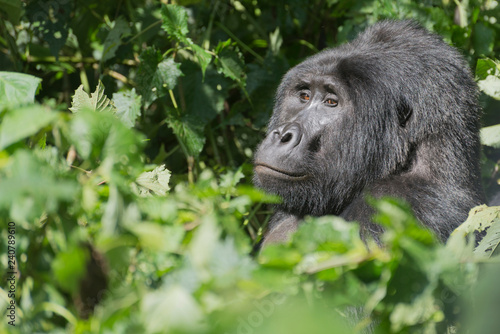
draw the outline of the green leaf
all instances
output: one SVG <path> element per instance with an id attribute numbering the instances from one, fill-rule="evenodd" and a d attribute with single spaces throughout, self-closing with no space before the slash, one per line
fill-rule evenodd
<path id="1" fill-rule="evenodd" d="M 36 218 L 38 218 L 44 213 L 49 214 L 55 212 L 58 208 L 61 202 L 73 202 L 78 195 L 78 190 L 76 182 L 59 175 L 54 167 L 28 150 L 18 150 L 9 160 L 7 165 L 0 176 L 0 207 L 10 213 L 11 218 L 20 221 L 31 221 Z"/>
<path id="2" fill-rule="evenodd" d="M 500 100 L 500 75 L 496 74 L 498 75 L 491 75 L 487 76 L 484 80 L 479 80 L 478 85 L 481 91 L 490 96 L 498 100 Z"/>
<path id="3" fill-rule="evenodd" d="M 7 106 L 13 106 L 33 103 L 35 94 L 42 80 L 33 76 L 25 74 L 13 72 L 0 72 L 0 110 Z"/>
<path id="4" fill-rule="evenodd" d="M 265 267 L 284 268 L 288 268 L 290 269 L 296 266 L 302 259 L 301 253 L 295 249 L 290 249 L 278 244 L 272 244 L 265 247 L 262 251 L 259 256 L 259 263 Z"/>
<path id="5" fill-rule="evenodd" d="M 213 69 L 208 70 L 204 78 L 198 67 L 193 62 L 185 62 L 182 66 L 182 70 L 185 75 L 182 81 L 183 87 L 188 87 L 191 89 L 184 89 L 184 98 L 186 109 L 183 111 L 191 118 L 197 120 L 205 125 L 214 119 L 224 108 L 224 103 L 227 97 L 230 85 L 230 81 L 220 75 Z M 181 96 L 177 101 L 181 100 Z"/>
<path id="6" fill-rule="evenodd" d="M 224 74 L 227 77 L 235 81 L 243 88 L 246 86 L 246 77 L 244 65 L 244 62 L 241 55 L 236 48 L 231 42 L 231 40 L 227 40 L 227 41 L 219 43 L 215 50 L 217 56 L 215 60 L 215 63 L 219 72 Z"/>
<path id="7" fill-rule="evenodd" d="M 269 194 L 259 189 L 253 187 L 249 185 L 241 185 L 237 187 L 237 192 L 238 196 L 248 196 L 253 202 L 257 202 L 271 204 L 278 204 L 282 202 L 280 197 L 276 195 Z"/>
<path id="8" fill-rule="evenodd" d="M 57 283 L 67 292 L 74 293 L 78 292 L 81 280 L 84 276 L 86 272 L 86 266 L 89 256 L 87 249 L 75 246 L 67 251 L 58 253 L 52 264 L 52 270 Z"/>
<path id="9" fill-rule="evenodd" d="M 444 315 L 436 304 L 435 298 L 433 297 L 431 289 L 426 289 L 422 294 L 418 295 L 412 303 L 397 303 L 393 311 L 390 316 L 392 326 L 391 329 L 395 332 L 399 332 L 407 326 L 410 327 L 429 320 L 434 317 L 437 321 L 442 319 Z"/>
<path id="10" fill-rule="evenodd" d="M 26 7 L 26 14 L 29 20 L 33 25 L 36 31 L 37 29 L 42 37 L 44 42 L 48 43 L 51 53 L 54 57 L 58 58 L 59 52 L 66 43 L 69 35 L 69 26 L 72 19 L 73 7 L 73 2 L 69 1 L 29 1 Z"/>
<path id="11" fill-rule="evenodd" d="M 242 171 L 242 167 L 236 171 L 229 171 L 221 176 L 220 179 L 220 186 L 223 190 L 225 192 L 229 194 L 233 193 L 236 188 L 236 186 L 245 176 Z"/>
<path id="12" fill-rule="evenodd" d="M 197 59 L 202 70 L 203 78 L 204 76 L 207 68 L 211 61 L 212 57 L 212 55 L 199 46 L 195 44 L 191 44 L 191 47 Z"/>
<path id="13" fill-rule="evenodd" d="M 479 242 L 478 246 L 473 250 L 477 257 L 490 257 L 493 253 L 498 252 L 498 247 L 500 243 L 500 207 L 489 207 L 485 205 L 480 205 L 470 210 L 468 219 L 453 232 L 450 239 L 459 237 L 474 236 L 483 232 L 486 231 L 486 235 Z"/>
<path id="14" fill-rule="evenodd" d="M 186 46 L 190 47 L 198 62 L 202 70 L 203 76 L 204 76 L 206 70 L 211 61 L 212 55 L 201 47 L 197 45 L 187 36 L 189 31 L 188 26 L 188 15 L 185 8 L 175 5 L 164 5 L 161 12 L 163 22 L 162 27 L 169 35 L 172 38 Z"/>
<path id="15" fill-rule="evenodd" d="M 3 116 L 0 126 L 0 150 L 1 150 L 25 138 L 35 134 L 42 129 L 58 118 L 58 114 L 47 109 L 37 105 L 32 106 L 7 110 Z"/>
<path id="16" fill-rule="evenodd" d="M 478 81 L 486 79 L 488 76 L 493 75 L 498 75 L 498 72 L 500 72 L 500 62 L 489 58 L 483 58 L 485 59 L 480 59 L 477 61 L 476 68 L 475 76 Z"/>
<path id="17" fill-rule="evenodd" d="M 129 28 L 129 23 L 120 17 L 114 22 L 114 26 L 106 38 L 104 42 L 103 53 L 101 61 L 103 63 L 112 58 L 115 57 L 116 52 L 120 46 L 123 38 L 130 35 L 131 31 L 130 26 Z"/>
<path id="18" fill-rule="evenodd" d="M 487 127 L 481 129 L 481 141 L 483 145 L 485 145 L 496 148 L 500 148 L 500 124 L 496 125 Z"/>
<path id="19" fill-rule="evenodd" d="M 170 189 L 168 184 L 170 179 L 171 173 L 168 169 L 166 169 L 165 165 L 161 165 L 156 167 L 153 171 L 143 173 L 137 178 L 135 182 L 138 186 L 140 195 L 148 195 L 152 193 L 161 196 L 165 196 Z"/>
<path id="20" fill-rule="evenodd" d="M 206 139 L 204 135 L 204 124 L 200 123 L 199 120 L 195 119 L 191 117 L 187 117 L 179 118 L 170 116 L 166 120 L 167 123 L 177 137 L 186 154 L 190 156 L 197 157 L 201 152 L 205 143 Z"/>
<path id="21" fill-rule="evenodd" d="M 22 4 L 21 0 L 0 0 L 0 11 L 4 11 L 7 15 L 7 19 L 15 25 L 17 25 L 21 16 L 23 8 L 23 4 Z"/>
<path id="22" fill-rule="evenodd" d="M 141 302 L 141 313 L 147 333 L 172 332 L 203 333 L 202 326 L 203 313 L 201 307 L 191 293 L 183 287 L 176 285 L 166 285 L 162 288 L 145 295 Z"/>
<path id="23" fill-rule="evenodd" d="M 473 45 L 476 55 L 488 55 L 492 52 L 495 40 L 495 31 L 488 26 L 481 22 L 479 22 L 474 25 L 474 28 L 472 38 Z"/>
<path id="24" fill-rule="evenodd" d="M 137 236 L 142 247 L 149 250 L 159 252 L 174 252 L 178 251 L 186 232 L 182 226 L 167 226 L 154 223 L 144 222 L 137 222 L 134 224 L 128 224 L 127 229 Z"/>
<path id="25" fill-rule="evenodd" d="M 483 59 L 479 59 L 477 63 L 476 72 L 476 80 L 478 80 L 478 85 L 481 91 L 490 96 L 500 101 L 500 62 L 498 61 L 487 58 Z"/>
<path id="26" fill-rule="evenodd" d="M 491 222 L 491 226 L 487 230 L 486 234 L 480 242 L 478 246 L 475 248 L 474 253 L 478 254 L 481 257 L 486 257 L 488 258 L 500 254 L 500 214 L 499 214 L 495 220 Z M 498 214 L 500 211 L 498 209 Z"/>
<path id="27" fill-rule="evenodd" d="M 83 109 L 88 109 L 99 112 L 115 112 L 116 110 L 114 106 L 112 101 L 105 95 L 105 87 L 100 80 L 98 84 L 94 93 L 89 96 L 83 89 L 83 84 L 76 90 L 72 100 L 72 107 L 68 109 L 70 109 L 73 113 L 77 113 Z"/>
<path id="28" fill-rule="evenodd" d="M 138 88 L 141 95 L 142 95 L 145 108 L 148 108 L 155 100 L 164 96 L 177 85 L 178 78 L 183 75 L 180 69 L 180 64 L 175 62 L 172 58 L 163 59 L 161 53 L 154 48 L 148 48 L 141 53 L 140 58 L 141 63 L 138 70 L 137 77 Z"/>
<path id="29" fill-rule="evenodd" d="M 128 127 L 134 127 L 135 123 L 137 119 L 141 114 L 141 96 L 136 94 L 134 87 L 133 89 L 128 91 L 116 93 L 113 94 L 113 102 L 115 106 L 117 115 L 120 120 Z"/>
<path id="30" fill-rule="evenodd" d="M 81 157 L 89 160 L 90 166 L 98 167 L 100 172 L 104 177 L 112 179 L 123 187 L 128 186 L 125 182 L 132 181 L 142 169 L 141 154 L 144 143 L 142 135 L 127 127 L 111 113 L 98 113 L 87 110 L 82 110 L 76 114 L 70 123 L 67 135 Z"/>
<path id="31" fill-rule="evenodd" d="M 177 83 L 177 79 L 183 74 L 180 70 L 180 64 L 175 62 L 172 57 L 161 61 L 158 65 L 158 69 L 153 78 L 153 85 L 160 91 L 165 94 L 169 90 L 173 89 Z"/>
<path id="32" fill-rule="evenodd" d="M 170 36 L 178 41 L 184 42 L 187 38 L 188 31 L 188 15 L 186 9 L 180 6 L 174 5 L 164 5 L 161 10 L 162 23 L 162 27 Z"/>

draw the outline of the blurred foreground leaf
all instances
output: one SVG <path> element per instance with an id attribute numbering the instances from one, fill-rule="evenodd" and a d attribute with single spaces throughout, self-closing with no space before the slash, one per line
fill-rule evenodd
<path id="1" fill-rule="evenodd" d="M 21 73 L 9 72 L 0 72 L 0 110 L 6 106 L 14 106 L 33 103 L 35 94 L 42 80 L 34 76 Z"/>
<path id="2" fill-rule="evenodd" d="M 50 124 L 58 118 L 58 114 L 55 112 L 43 107 L 35 105 L 14 109 L 9 109 L 3 113 L 0 125 L 0 151 L 12 144 L 17 142 L 22 139 L 35 134 L 42 129 Z"/>

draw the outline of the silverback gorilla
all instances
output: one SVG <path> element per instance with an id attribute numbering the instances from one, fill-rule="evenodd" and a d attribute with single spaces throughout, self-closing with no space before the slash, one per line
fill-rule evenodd
<path id="1" fill-rule="evenodd" d="M 254 160 L 254 182 L 258 187 L 282 197 L 282 202 L 277 208 L 264 239 L 264 244 L 283 241 L 295 230 L 304 216 L 339 215 L 347 220 L 360 222 L 363 235 L 370 233 L 376 237 L 382 229 L 370 221 L 374 210 L 364 201 L 367 194 L 374 197 L 389 196 L 401 198 L 409 203 L 420 222 L 434 231 L 442 240 L 446 240 L 452 230 L 466 219 L 469 211 L 473 206 L 484 203 L 480 177 L 479 107 L 477 101 L 477 89 L 465 60 L 455 49 L 412 21 L 383 21 L 369 28 L 350 43 L 318 53 L 291 69 L 284 77 L 277 91 L 274 110 L 268 126 L 267 136 L 257 149 Z"/>

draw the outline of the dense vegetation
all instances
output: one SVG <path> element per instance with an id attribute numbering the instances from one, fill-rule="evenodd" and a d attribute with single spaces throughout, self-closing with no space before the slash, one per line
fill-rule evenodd
<path id="1" fill-rule="evenodd" d="M 491 0 L 365 1 L 360 0 L 268 1 L 216 1 L 187 0 L 170 3 L 154 0 L 70 1 L 0 0 L 0 266 L 3 282 L 0 286 L 1 333 L 289 333 L 360 332 L 375 320 L 381 333 L 494 333 L 498 332 L 500 210 L 483 206 L 472 210 L 469 220 L 456 231 L 445 246 L 417 224 L 406 204 L 391 198 L 372 202 L 378 211 L 376 220 L 386 228 L 381 245 L 359 239 L 359 226 L 335 217 L 308 219 L 289 244 L 272 246 L 255 256 L 251 251 L 260 239 L 270 214 L 268 205 L 280 200 L 251 188 L 251 153 L 261 138 L 272 109 L 274 90 L 287 69 L 319 50 L 344 43 L 373 22 L 388 18 L 413 18 L 463 51 L 476 75 L 484 108 L 482 140 L 484 145 L 483 171 L 485 188 L 490 195 L 498 191 L 500 131 L 500 4 Z"/>

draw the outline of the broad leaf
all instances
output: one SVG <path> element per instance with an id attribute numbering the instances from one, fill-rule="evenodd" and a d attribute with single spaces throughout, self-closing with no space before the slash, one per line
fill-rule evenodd
<path id="1" fill-rule="evenodd" d="M 114 177 L 121 178 L 120 174 L 127 179 L 134 178 L 140 170 L 141 162 L 140 156 L 142 151 L 143 141 L 142 136 L 133 130 L 128 128 L 112 114 L 108 113 L 98 113 L 86 110 L 82 110 L 71 120 L 67 135 L 81 157 L 89 160 L 91 167 L 98 168 L 102 175 L 108 178 Z"/>
<path id="2" fill-rule="evenodd" d="M 186 9 L 180 6 L 174 5 L 166 5 L 162 7 L 161 12 L 162 22 L 163 20 L 162 28 L 172 37 L 178 41 L 185 41 L 189 32 L 188 27 L 188 17 Z"/>
<path id="3" fill-rule="evenodd" d="M 35 94 L 42 80 L 36 77 L 22 73 L 10 72 L 0 72 L 0 109 L 6 106 L 13 106 L 33 103 Z"/>
<path id="4" fill-rule="evenodd" d="M 217 55 L 215 63 L 219 72 L 223 73 L 227 77 L 235 81 L 243 88 L 246 86 L 246 77 L 244 65 L 241 54 L 238 51 L 236 47 L 232 45 L 231 40 L 227 40 L 227 41 L 219 43 L 215 51 Z"/>
<path id="5" fill-rule="evenodd" d="M 58 208 L 61 202 L 73 202 L 78 195 L 78 188 L 75 181 L 62 177 L 51 165 L 28 150 L 18 150 L 9 160 L 8 164 L 0 175 L 0 208 L 9 213 L 11 218 L 18 221 L 31 221 L 45 213 L 46 214 L 54 213 Z"/>
<path id="6" fill-rule="evenodd" d="M 19 0 L 0 0 L 0 6 L 1 10 L 5 12 L 7 15 L 7 19 L 13 23 L 15 25 L 17 25 L 21 16 L 23 9 L 23 3 Z"/>
<path id="7" fill-rule="evenodd" d="M 473 30 L 472 41 L 475 52 L 478 55 L 486 55 L 490 54 L 493 49 L 495 42 L 495 31 L 488 26 L 483 23 L 484 22 L 479 21 L 474 25 Z"/>
<path id="8" fill-rule="evenodd" d="M 135 182 L 138 186 L 139 194 L 142 195 L 148 195 L 152 193 L 161 196 L 165 196 L 170 189 L 169 184 L 171 173 L 167 168 L 166 170 L 165 164 L 157 167 L 152 171 L 143 173 L 137 178 Z"/>
<path id="9" fill-rule="evenodd" d="M 166 120 L 168 125 L 173 131 L 177 137 L 179 142 L 183 148 L 186 154 L 190 156 L 197 157 L 200 153 L 205 143 L 206 139 L 204 135 L 204 125 L 195 119 L 188 117 L 179 118 L 173 117 L 168 117 Z"/>
<path id="10" fill-rule="evenodd" d="M 487 127 L 481 129 L 481 140 L 482 144 L 496 148 L 500 148 L 500 125 L 496 125 Z"/>
<path id="11" fill-rule="evenodd" d="M 496 75 L 499 71 L 500 73 L 500 62 L 487 58 L 483 58 L 485 59 L 480 59 L 477 61 L 476 68 L 475 76 L 478 81 L 486 79 L 489 75 Z"/>
<path id="12" fill-rule="evenodd" d="M 66 43 L 69 35 L 69 26 L 72 18 L 73 2 L 71 1 L 28 1 L 26 8 L 26 16 L 28 17 L 29 21 L 35 23 L 34 28 L 39 31 L 45 42 L 48 43 L 51 54 L 58 59 L 59 52 Z"/>
<path id="13" fill-rule="evenodd" d="M 203 78 L 204 76 L 207 68 L 211 61 L 212 57 L 210 53 L 209 53 L 199 46 L 195 44 L 192 44 L 191 47 L 202 70 Z"/>
<path id="14" fill-rule="evenodd" d="M 55 120 L 58 116 L 58 114 L 54 112 L 37 105 L 33 105 L 17 109 L 11 109 L 6 111 L 0 124 L 0 151 L 10 145 L 19 141 L 20 140 L 35 134 Z"/>
<path id="15" fill-rule="evenodd" d="M 105 89 L 103 84 L 99 81 L 98 85 L 94 93 L 89 96 L 83 89 L 83 84 L 76 90 L 72 100 L 72 106 L 73 107 L 69 108 L 74 114 L 84 109 L 88 109 L 99 112 L 115 112 L 116 110 L 114 106 L 112 101 L 105 95 Z"/>
<path id="16" fill-rule="evenodd" d="M 119 118 L 125 125 L 129 127 L 133 127 L 137 119 L 141 114 L 141 95 L 136 95 L 135 88 L 128 91 L 116 93 L 113 94 L 113 102 L 116 108 L 116 113 Z"/>
<path id="17" fill-rule="evenodd" d="M 114 22 L 114 26 L 106 38 L 104 44 L 103 53 L 101 61 L 103 63 L 112 58 L 115 57 L 115 54 L 122 42 L 123 37 L 130 35 L 131 30 L 128 23 L 124 19 L 120 17 Z"/>
<path id="18" fill-rule="evenodd" d="M 58 253 L 52 264 L 52 271 L 57 282 L 66 292 L 73 293 L 78 292 L 81 280 L 84 276 L 86 272 L 86 266 L 89 256 L 88 251 L 84 248 L 75 246 L 66 251 Z"/>
<path id="19" fill-rule="evenodd" d="M 143 98 L 144 107 L 146 108 L 157 99 L 168 94 L 168 91 L 172 89 L 176 86 L 178 78 L 183 75 L 180 69 L 180 64 L 176 63 L 172 58 L 164 59 L 159 51 L 154 48 L 148 48 L 141 53 L 140 58 L 141 63 L 140 64 L 137 75 L 137 81 L 140 92 Z"/>
<path id="20" fill-rule="evenodd" d="M 500 207 L 487 207 L 485 204 L 474 208 L 470 211 L 468 219 L 452 233 L 452 237 L 456 234 L 461 235 L 474 235 L 484 233 L 486 230 L 486 235 L 480 240 L 478 246 L 474 249 L 474 253 L 480 258 L 489 257 L 498 251 L 500 243 Z"/>
<path id="21" fill-rule="evenodd" d="M 487 76 L 484 80 L 479 80 L 478 85 L 481 91 L 490 96 L 498 100 L 500 100 L 500 75 L 498 74 L 496 75 L 491 75 Z"/>
<path id="22" fill-rule="evenodd" d="M 480 242 L 474 251 L 474 252 L 478 254 L 482 257 L 491 257 L 500 254 L 500 217 L 497 217 L 492 223 L 488 229 L 486 234 Z"/>
<path id="23" fill-rule="evenodd" d="M 162 27 L 169 35 L 173 39 L 191 48 L 192 51 L 198 61 L 204 75 L 207 68 L 211 61 L 212 57 L 210 53 L 209 53 L 201 47 L 195 44 L 187 35 L 189 31 L 188 28 L 188 15 L 185 8 L 175 5 L 167 5 L 162 7 L 161 13 L 163 22 Z"/>
<path id="24" fill-rule="evenodd" d="M 185 62 L 181 68 L 185 76 L 182 80 L 183 87 L 191 87 L 184 91 L 185 110 L 183 110 L 188 116 L 199 121 L 205 125 L 216 117 L 224 108 L 224 102 L 227 96 L 231 82 L 227 79 L 218 74 L 215 70 L 209 69 L 204 78 L 198 67 L 193 63 Z M 178 102 L 182 97 L 178 96 Z"/>

